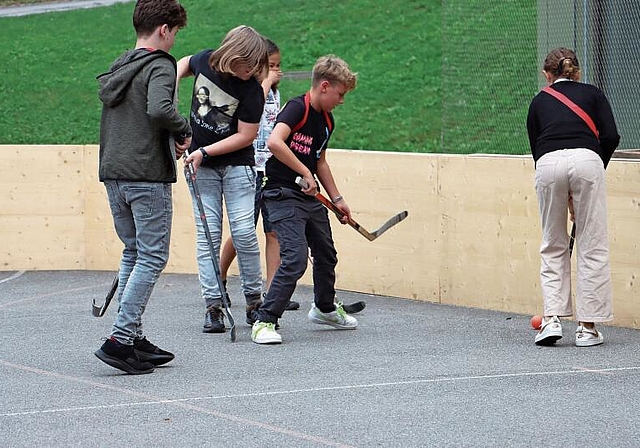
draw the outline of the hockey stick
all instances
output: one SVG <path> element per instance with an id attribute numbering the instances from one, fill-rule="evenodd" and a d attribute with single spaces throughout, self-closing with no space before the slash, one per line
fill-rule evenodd
<path id="1" fill-rule="evenodd" d="M 569 248 L 569 254 L 570 258 L 571 258 L 575 241 L 576 226 L 575 221 L 572 226 L 570 237 Z"/>
<path id="2" fill-rule="evenodd" d="M 574 215 L 573 202 L 573 198 L 571 194 L 569 196 L 568 204 L 568 208 L 571 220 L 573 221 L 570 235 L 569 248 L 569 257 L 571 258 L 575 241 L 576 228 L 576 224 Z"/>
<path id="3" fill-rule="evenodd" d="M 200 218 L 203 225 L 216 278 L 221 295 L 222 301 L 224 305 L 226 315 L 229 321 L 230 327 L 230 338 L 231 342 L 235 342 L 236 338 L 236 333 L 235 322 L 230 310 L 230 305 L 227 298 L 226 289 L 222 281 L 218 262 L 216 257 L 212 239 L 208 225 L 200 193 L 196 181 L 196 175 L 191 162 L 185 165 L 185 170 L 195 198 L 200 215 Z"/>
<path id="4" fill-rule="evenodd" d="M 369 232 L 358 223 L 350 217 L 346 223 L 349 225 L 370 241 L 373 241 L 385 232 L 406 218 L 408 215 L 408 211 L 403 211 L 393 216 L 377 229 L 373 232 Z M 345 215 L 340 209 L 327 198 L 318 191 L 315 196 L 324 206 L 336 214 L 338 218 L 342 219 Z M 307 188 L 308 186 L 302 177 L 297 177 L 295 181 L 301 188 Z"/>
<path id="5" fill-rule="evenodd" d="M 365 309 L 366 305 L 367 304 L 363 301 L 359 301 L 351 304 L 343 304 L 343 310 L 348 314 L 355 314 Z"/>
<path id="6" fill-rule="evenodd" d="M 111 288 L 106 296 L 104 303 L 100 306 L 96 304 L 95 298 L 93 299 L 92 306 L 92 315 L 95 317 L 103 317 L 110 303 L 118 288 L 119 280 L 118 274 L 117 272 L 112 282 Z"/>

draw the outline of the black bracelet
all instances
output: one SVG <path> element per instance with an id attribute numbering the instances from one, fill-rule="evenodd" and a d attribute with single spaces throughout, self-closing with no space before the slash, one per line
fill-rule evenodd
<path id="1" fill-rule="evenodd" d="M 203 157 L 203 161 L 208 159 L 210 157 L 208 153 L 207 153 L 203 147 L 201 147 L 197 149 L 202 153 Z"/>

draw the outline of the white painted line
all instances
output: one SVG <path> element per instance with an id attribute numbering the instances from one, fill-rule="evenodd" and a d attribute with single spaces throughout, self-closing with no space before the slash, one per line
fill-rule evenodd
<path id="1" fill-rule="evenodd" d="M 508 373 L 435 378 L 427 379 L 374 383 L 322 387 L 266 392 L 209 396 L 169 399 L 159 399 L 153 396 L 110 385 L 89 380 L 11 363 L 0 359 L 0 365 L 6 366 L 39 374 L 86 384 L 108 390 L 112 390 L 147 399 L 143 401 L 106 405 L 66 408 L 58 408 L 8 413 L 1 413 L 0 417 L 69 412 L 104 409 L 122 407 L 167 404 L 177 405 L 184 404 L 188 408 L 202 411 L 203 409 L 186 405 L 186 403 L 198 401 L 213 401 L 223 399 L 252 398 L 269 396 L 302 394 L 326 391 L 363 389 L 423 384 L 497 379 L 525 377 L 571 375 L 579 375 L 591 373 L 612 375 L 616 372 L 640 370 L 640 366 L 620 367 L 593 369 L 578 367 L 574 370 L 529 372 Z M 212 413 L 217 416 L 237 421 L 245 421 L 245 419 L 217 412 Z"/>
<path id="2" fill-rule="evenodd" d="M 165 400 L 155 396 L 120 387 L 102 383 L 89 379 L 71 376 L 28 366 L 13 363 L 0 359 L 0 365 L 37 374 L 44 377 L 51 377 L 77 383 L 85 384 L 90 386 L 113 391 L 146 400 L 138 403 L 121 404 L 62 409 L 54 409 L 15 413 L 0 414 L 0 417 L 8 417 L 24 415 L 44 414 L 55 412 L 69 412 L 79 410 L 101 409 L 127 406 L 153 404 L 166 404 L 212 416 L 217 418 L 234 422 L 244 426 L 248 426 L 289 436 L 293 438 L 308 441 L 322 445 L 343 448 L 356 448 L 349 445 L 321 437 L 292 430 L 284 427 L 272 425 L 267 423 L 226 413 L 203 407 L 190 404 L 186 401 L 195 401 L 190 399 Z"/>
<path id="3" fill-rule="evenodd" d="M 615 373 L 613 372 L 600 370 L 596 370 L 580 366 L 574 366 L 575 369 L 578 370 L 585 372 L 596 373 L 604 375 L 614 375 Z"/>
<path id="4" fill-rule="evenodd" d="M 56 291 L 48 293 L 26 298 L 4 303 L 0 304 L 0 309 L 8 307 L 12 305 L 30 301 L 37 300 L 48 297 L 64 294 L 72 292 L 76 292 L 98 288 L 106 288 L 111 285 L 106 283 L 97 285 L 81 287 L 64 290 Z M 87 309 L 89 310 L 90 303 L 87 303 Z"/>
<path id="5" fill-rule="evenodd" d="M 10 281 L 19 277 L 23 275 L 26 271 L 22 270 L 15 273 L 8 277 L 8 278 L 0 280 L 0 284 Z"/>

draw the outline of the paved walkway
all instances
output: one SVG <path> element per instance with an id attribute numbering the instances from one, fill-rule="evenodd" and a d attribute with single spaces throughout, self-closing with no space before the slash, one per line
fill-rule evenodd
<path id="1" fill-rule="evenodd" d="M 339 331 L 312 324 L 305 317 L 313 296 L 309 287 L 299 287 L 294 298 L 302 303 L 302 310 L 286 312 L 281 322 L 282 346 L 259 346 L 250 342 L 250 329 L 244 322 L 237 277 L 229 280 L 238 327 L 238 341 L 231 344 L 227 334 L 202 334 L 203 309 L 196 275 L 162 274 L 145 315 L 146 333 L 153 342 L 176 353 L 176 360 L 150 375 L 128 376 L 100 362 L 93 354 L 108 333 L 117 308 L 112 305 L 103 319 L 90 316 L 91 299 L 102 301 L 114 273 L 89 271 L 43 272 L 0 272 L 0 445 L 4 447 L 198 446 L 361 447 L 605 446 L 612 447 L 637 446 L 640 434 L 640 365 L 640 331 L 604 326 L 605 345 L 580 349 L 573 345 L 574 322 L 564 322 L 565 336 L 556 347 L 535 347 L 528 316 L 463 308 L 341 291 L 339 297 L 346 302 L 365 300 L 368 307 L 357 316 L 360 324 L 356 331 Z"/>
<path id="2" fill-rule="evenodd" d="M 29 4 L 14 6 L 0 7 L 0 17 L 4 17 L 21 16 L 44 13 L 77 9 L 84 9 L 110 5 L 116 3 L 126 3 L 134 0 L 81 0 L 77 1 L 72 1 L 47 3 Z"/>

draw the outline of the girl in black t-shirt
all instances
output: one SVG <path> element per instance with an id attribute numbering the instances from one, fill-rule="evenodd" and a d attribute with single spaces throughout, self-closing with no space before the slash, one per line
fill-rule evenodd
<path id="1" fill-rule="evenodd" d="M 193 132 L 191 149 L 184 163 L 190 163 L 197 172 L 197 181 L 217 258 L 220 250 L 223 208 L 223 197 L 229 218 L 230 231 L 237 251 L 242 288 L 248 308 L 261 300 L 262 280 L 259 249 L 254 223 L 255 178 L 253 141 L 256 137 L 264 105 L 264 93 L 256 77 L 264 77 L 268 72 L 268 51 L 265 39 L 251 27 L 240 26 L 229 31 L 218 49 L 202 51 L 194 55 L 182 58 L 178 63 L 178 79 L 195 75 L 190 121 Z M 206 308 L 203 331 L 209 333 L 223 333 L 225 329 L 222 310 L 222 295 L 216 279 L 206 237 L 196 202 L 193 198 L 197 235 L 197 257 L 202 293 Z"/>

